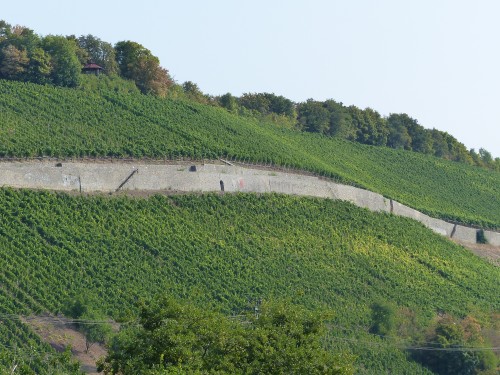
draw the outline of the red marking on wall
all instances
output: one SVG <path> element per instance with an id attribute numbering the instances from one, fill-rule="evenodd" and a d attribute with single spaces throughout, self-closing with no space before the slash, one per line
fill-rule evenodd
<path id="1" fill-rule="evenodd" d="M 244 180 L 240 178 L 239 181 L 239 188 L 242 189 L 243 189 L 245 184 Z"/>

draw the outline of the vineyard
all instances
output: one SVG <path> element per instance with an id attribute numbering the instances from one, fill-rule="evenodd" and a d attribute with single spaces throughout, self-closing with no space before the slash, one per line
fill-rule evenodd
<path id="1" fill-rule="evenodd" d="M 0 189 L 0 298 L 2 309 L 0 316 L 0 371 L 8 369 L 15 358 L 21 358 L 39 373 L 48 375 L 55 367 L 69 366 L 15 317 L 20 314 L 59 313 L 74 296 L 83 296 L 108 317 L 124 320 L 135 310 L 136 302 L 162 292 L 193 298 L 199 305 L 216 307 L 230 316 L 251 307 L 262 298 L 285 298 L 312 309 L 329 307 L 335 314 L 329 339 L 332 347 L 358 354 L 357 367 L 371 373 L 429 373 L 409 359 L 399 344 L 370 334 L 370 303 L 383 300 L 415 312 L 415 320 L 423 325 L 439 311 L 459 316 L 480 312 L 484 317 L 500 310 L 500 270 L 413 221 L 384 214 L 375 214 L 345 202 L 259 194 L 154 196 L 147 199 L 103 196 L 75 197 L 63 194 L 6 189 Z"/>
<path id="2" fill-rule="evenodd" d="M 51 87 L 18 82 L 0 81 L 0 158 L 12 157 L 29 158 L 43 156 L 67 158 L 95 157 L 173 159 L 185 158 L 202 159 L 215 159 L 222 157 L 242 161 L 304 170 L 369 189 L 433 216 L 490 228 L 500 228 L 500 173 L 415 153 L 363 145 L 317 135 L 300 133 L 278 128 L 272 124 L 235 116 L 222 109 L 185 101 L 160 99 L 138 94 L 125 94 L 112 91 L 87 91 Z"/>

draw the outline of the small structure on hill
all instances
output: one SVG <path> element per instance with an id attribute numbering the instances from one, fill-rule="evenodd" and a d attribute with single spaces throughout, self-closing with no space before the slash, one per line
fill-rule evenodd
<path id="1" fill-rule="evenodd" d="M 83 69 L 82 67 L 82 72 L 86 74 L 94 74 L 98 76 L 104 69 L 104 68 L 90 61 L 88 61 L 88 63 L 84 65 Z"/>

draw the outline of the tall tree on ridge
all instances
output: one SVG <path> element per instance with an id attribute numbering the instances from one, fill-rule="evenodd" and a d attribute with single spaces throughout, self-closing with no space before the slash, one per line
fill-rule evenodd
<path id="1" fill-rule="evenodd" d="M 346 109 L 345 108 L 342 103 L 339 103 L 332 99 L 328 99 L 322 105 L 328 110 L 330 114 L 329 127 L 328 134 L 332 136 L 350 140 L 355 140 L 355 130 L 350 119 Z"/>
<path id="2" fill-rule="evenodd" d="M 324 134 L 327 132 L 330 126 L 330 115 L 329 111 L 325 108 L 321 102 L 312 99 L 308 99 L 305 103 L 300 103 L 297 107 L 298 117 L 298 121 L 303 130 L 310 132 L 316 132 Z"/>
<path id="3" fill-rule="evenodd" d="M 412 139 L 408 132 L 408 128 L 407 123 L 410 118 L 405 114 L 390 114 L 387 120 L 389 132 L 388 137 L 387 146 L 396 149 L 402 149 L 411 150 Z"/>
<path id="4" fill-rule="evenodd" d="M 173 83 L 168 74 L 168 70 L 162 68 L 159 64 L 159 59 L 151 53 L 151 51 L 138 43 L 130 41 L 120 41 L 115 46 L 116 59 L 121 75 L 125 78 L 133 80 L 142 92 L 146 94 L 150 93 L 160 97 L 165 96 L 169 88 Z"/>
<path id="5" fill-rule="evenodd" d="M 43 48 L 51 57 L 51 63 L 53 68 L 50 77 L 53 83 L 60 86 L 75 87 L 79 85 L 81 72 L 81 64 L 76 55 L 77 47 L 75 42 L 62 36 L 57 36 L 49 35 L 43 39 L 42 44 Z"/>
<path id="6" fill-rule="evenodd" d="M 21 50 L 10 44 L 1 49 L 0 58 L 0 76 L 9 79 L 14 80 L 18 80 L 22 78 L 26 72 L 28 66 L 29 60 L 26 49 Z"/>
<path id="7" fill-rule="evenodd" d="M 28 80 L 35 83 L 42 84 L 47 84 L 50 80 L 50 74 L 52 70 L 51 61 L 50 55 L 41 48 L 37 46 L 30 54 L 30 61 L 28 69 Z"/>

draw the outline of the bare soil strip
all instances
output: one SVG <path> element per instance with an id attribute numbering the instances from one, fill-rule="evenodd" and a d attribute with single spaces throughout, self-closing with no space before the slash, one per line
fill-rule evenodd
<path id="1" fill-rule="evenodd" d="M 92 345 L 87 354 L 85 343 L 85 336 L 76 330 L 74 326 L 68 321 L 61 317 L 47 316 L 40 316 L 36 317 L 30 317 L 23 320 L 42 340 L 50 345 L 58 352 L 63 352 L 70 345 L 73 358 L 81 364 L 81 370 L 86 374 L 95 375 L 99 374 L 97 371 L 96 362 L 99 358 L 104 357 L 107 353 L 106 349 L 101 345 L 96 343 Z"/>

